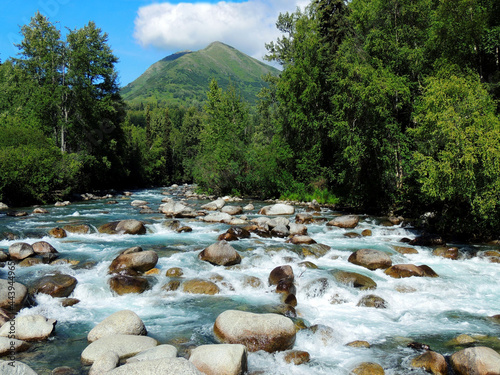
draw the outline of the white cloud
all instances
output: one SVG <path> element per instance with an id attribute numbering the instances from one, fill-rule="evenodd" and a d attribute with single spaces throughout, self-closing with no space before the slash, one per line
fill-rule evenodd
<path id="1" fill-rule="evenodd" d="M 303 9 L 310 1 L 304 0 L 248 0 L 238 3 L 221 1 L 217 3 L 181 3 L 177 4 L 165 3 L 158 3 L 139 8 L 135 24 L 135 38 L 143 47 L 150 46 L 167 51 L 196 50 L 206 47 L 210 42 L 219 41 L 228 44 L 260 60 L 266 53 L 264 44 L 277 39 L 279 33 L 275 26 L 279 13 L 296 11 L 297 5 Z"/>

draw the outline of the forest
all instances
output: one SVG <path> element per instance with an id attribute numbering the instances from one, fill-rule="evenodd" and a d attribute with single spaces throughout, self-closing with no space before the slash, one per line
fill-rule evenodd
<path id="1" fill-rule="evenodd" d="M 500 228 L 500 3 L 495 0 L 313 0 L 305 9 L 279 15 L 276 25 L 283 36 L 267 44 L 267 60 L 281 64 L 280 77 L 264 76 L 268 86 L 260 92 L 257 106 L 246 103 L 236 88 L 221 89 L 214 79 L 207 87 L 206 101 L 189 106 L 160 103 L 125 103 L 121 98 L 115 65 L 118 60 L 107 43 L 107 35 L 92 22 L 79 30 L 70 30 L 64 39 L 52 22 L 38 12 L 20 31 L 23 37 L 18 56 L 0 63 L 0 200 L 13 205 L 50 202 L 59 197 L 100 189 L 118 189 L 195 182 L 201 191 L 217 195 L 232 194 L 246 197 L 320 201 L 359 212 L 400 215 L 416 218 L 426 214 L 429 229 L 469 239 L 498 239 Z"/>

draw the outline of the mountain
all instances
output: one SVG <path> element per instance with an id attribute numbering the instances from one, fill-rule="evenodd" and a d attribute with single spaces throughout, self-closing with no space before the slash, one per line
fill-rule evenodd
<path id="1" fill-rule="evenodd" d="M 141 76 L 120 90 L 122 97 L 127 101 L 133 103 L 161 100 L 170 103 L 183 103 L 195 101 L 201 102 L 205 100 L 210 81 L 215 77 L 220 87 L 226 89 L 230 82 L 239 90 L 243 98 L 253 105 L 257 99 L 256 95 L 266 84 L 261 77 L 266 74 L 279 75 L 279 70 L 263 63 L 225 44 L 218 42 L 214 42 L 204 49 L 195 52 L 189 51 L 178 52 L 163 59 L 150 66 Z"/>

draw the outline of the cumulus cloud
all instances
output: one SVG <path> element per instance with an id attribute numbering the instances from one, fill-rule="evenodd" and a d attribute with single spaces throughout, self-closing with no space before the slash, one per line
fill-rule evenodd
<path id="1" fill-rule="evenodd" d="M 266 53 L 264 44 L 276 39 L 280 35 L 275 26 L 279 13 L 295 11 L 297 7 L 303 8 L 310 2 L 305 0 L 248 0 L 243 2 L 236 3 L 223 1 L 216 3 L 183 3 L 173 4 L 168 2 L 151 4 L 140 8 L 135 21 L 135 39 L 144 47 L 150 46 L 167 51 L 196 50 L 206 47 L 211 42 L 218 41 L 228 44 L 260 60 Z"/>

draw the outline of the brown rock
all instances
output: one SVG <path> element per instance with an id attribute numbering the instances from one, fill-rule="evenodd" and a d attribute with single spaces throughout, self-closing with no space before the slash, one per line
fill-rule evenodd
<path id="1" fill-rule="evenodd" d="M 453 354 L 450 359 L 450 364 L 456 375 L 500 375 L 500 354 L 488 347 L 472 347 L 460 351 Z"/>
<path id="2" fill-rule="evenodd" d="M 296 215 L 295 219 L 295 223 L 298 224 L 310 224 L 315 222 L 314 218 L 311 214 L 305 213 L 300 213 Z"/>
<path id="3" fill-rule="evenodd" d="M 314 240 L 310 237 L 306 235 L 296 235 L 292 237 L 290 241 L 293 244 L 316 244 L 316 241 Z"/>
<path id="4" fill-rule="evenodd" d="M 33 243 L 32 246 L 33 249 L 36 254 L 58 254 L 58 252 L 52 245 L 47 242 L 43 241 L 40 241 Z"/>
<path id="5" fill-rule="evenodd" d="M 237 251 L 230 245 L 225 241 L 221 241 L 211 245 L 198 254 L 198 258 L 201 260 L 206 261 L 214 265 L 227 266 L 238 264 L 241 262 L 241 257 Z"/>
<path id="6" fill-rule="evenodd" d="M 392 264 L 392 260 L 388 254 L 382 251 L 370 249 L 360 249 L 351 254 L 348 260 L 349 262 L 366 268 L 372 270 L 381 269 L 385 269 L 389 268 Z"/>
<path id="7" fill-rule="evenodd" d="M 22 260 L 31 256 L 35 253 L 32 246 L 26 243 L 17 242 L 9 246 L 9 255 L 11 259 L 16 260 Z"/>
<path id="8" fill-rule="evenodd" d="M 63 238 L 67 237 L 67 234 L 65 230 L 61 228 L 57 227 L 55 228 L 54 228 L 49 231 L 49 235 L 54 238 Z"/>
<path id="9" fill-rule="evenodd" d="M 358 365 L 352 370 L 352 374 L 359 375 L 384 375 L 385 373 L 382 367 L 375 363 L 365 362 Z"/>
<path id="10" fill-rule="evenodd" d="M 423 368 L 427 371 L 435 375 L 448 375 L 448 367 L 445 358 L 440 354 L 433 351 L 426 351 L 425 353 L 413 359 L 411 363 L 412 367 L 419 368 Z"/>
<path id="11" fill-rule="evenodd" d="M 291 351 L 287 351 L 285 354 L 284 358 L 285 362 L 290 364 L 292 363 L 295 365 L 300 365 L 306 363 L 310 361 L 310 356 L 308 352 L 304 351 L 293 350 Z"/>
<path id="12" fill-rule="evenodd" d="M 178 290 L 181 284 L 181 281 L 179 280 L 170 280 L 169 282 L 162 287 L 162 289 L 168 292 Z"/>
<path id="13" fill-rule="evenodd" d="M 361 234 L 361 235 L 365 237 L 372 236 L 372 231 L 370 229 L 366 229 L 362 231 Z"/>
<path id="14" fill-rule="evenodd" d="M 359 288 L 362 290 L 375 289 L 377 286 L 376 282 L 367 276 L 352 272 L 342 271 L 334 271 L 333 275 L 337 281 L 343 284 L 347 285 L 351 285 L 355 288 Z"/>
<path id="15" fill-rule="evenodd" d="M 418 254 L 418 250 L 415 249 L 410 247 L 397 246 L 393 246 L 394 250 L 401 254 Z"/>
<path id="16" fill-rule="evenodd" d="M 41 264 L 43 263 L 43 260 L 40 258 L 27 258 L 23 260 L 17 265 L 20 267 L 29 267 Z"/>
<path id="17" fill-rule="evenodd" d="M 359 217 L 356 215 L 344 215 L 335 218 L 327 223 L 326 225 L 329 226 L 336 226 L 342 228 L 346 228 L 350 229 L 354 228 L 358 225 L 359 221 Z"/>
<path id="18" fill-rule="evenodd" d="M 119 222 L 120 221 L 114 221 L 116 222 L 112 222 L 104 224 L 98 227 L 98 231 L 99 233 L 108 234 L 116 234 L 116 228 Z"/>
<path id="19" fill-rule="evenodd" d="M 459 253 L 459 251 L 457 247 L 440 247 L 433 250 L 433 255 L 445 258 L 454 260 L 458 259 Z"/>
<path id="20" fill-rule="evenodd" d="M 382 298 L 375 295 L 367 295 L 363 297 L 362 297 L 360 301 L 358 302 L 357 306 L 364 307 L 385 308 L 387 307 L 387 302 Z"/>
<path id="21" fill-rule="evenodd" d="M 169 268 L 166 272 L 166 276 L 169 277 L 180 277 L 183 275 L 183 271 L 181 268 L 177 267 L 171 267 L 173 268 Z"/>
<path id="22" fill-rule="evenodd" d="M 420 277 L 425 277 L 423 276 L 432 277 L 436 277 L 437 275 L 430 267 L 426 266 L 418 266 L 411 264 L 399 264 L 391 267 L 386 270 L 385 273 L 390 276 L 394 278 L 403 278 L 415 276 Z"/>
<path id="23" fill-rule="evenodd" d="M 57 274 L 55 275 L 45 276 L 35 281 L 33 285 L 30 289 L 30 294 L 36 294 L 40 293 L 47 294 L 53 297 L 68 297 L 72 293 L 75 288 L 77 284 L 77 280 L 73 277 L 69 275 L 61 274 Z"/>
<path id="24" fill-rule="evenodd" d="M 192 228 L 188 226 L 183 226 L 179 228 L 175 231 L 178 233 L 185 233 L 192 232 Z"/>
<path id="25" fill-rule="evenodd" d="M 218 236 L 218 241 L 225 241 L 229 242 L 232 241 L 236 241 L 240 239 L 235 235 L 231 233 L 226 232 Z"/>
<path id="26" fill-rule="evenodd" d="M 290 280 L 292 283 L 294 279 L 294 275 L 292 267 L 288 265 L 283 265 L 285 266 L 279 266 L 273 269 L 270 274 L 268 279 L 269 285 L 278 285 L 279 281 L 282 280 Z"/>
<path id="27" fill-rule="evenodd" d="M 62 228 L 67 232 L 68 232 L 76 234 L 86 234 L 90 233 L 90 226 L 85 224 L 82 224 L 78 225 L 66 225 Z"/>
<path id="28" fill-rule="evenodd" d="M 116 232 L 122 234 L 138 235 L 142 235 L 146 234 L 146 228 L 143 223 L 137 220 L 131 219 L 127 219 L 129 220 L 123 220 L 118 223 L 116 227 Z"/>
<path id="29" fill-rule="evenodd" d="M 120 275 L 117 275 L 112 277 L 109 281 L 110 287 L 113 291 L 119 295 L 127 294 L 132 293 L 141 293 L 149 289 L 149 283 L 147 279 L 140 277 Z"/>
<path id="30" fill-rule="evenodd" d="M 441 237 L 437 235 L 428 234 L 417 237 L 409 242 L 410 245 L 417 246 L 426 246 L 445 245 L 445 242 L 442 237 Z"/>
<path id="31" fill-rule="evenodd" d="M 184 293 L 199 294 L 214 295 L 219 293 L 220 291 L 219 287 L 214 283 L 210 281 L 203 280 L 197 279 L 192 279 L 194 280 L 185 281 L 182 285 Z"/>
<path id="32" fill-rule="evenodd" d="M 248 286 L 250 286 L 254 288 L 259 288 L 263 287 L 263 283 L 259 278 L 252 276 L 245 276 L 244 278 L 243 285 Z"/>
<path id="33" fill-rule="evenodd" d="M 359 348 L 370 348 L 371 346 L 367 341 L 358 340 L 351 342 L 345 345 L 347 346 Z"/>
<path id="34" fill-rule="evenodd" d="M 125 271 L 130 270 L 143 273 L 148 271 L 155 267 L 158 261 L 158 256 L 155 251 L 151 250 L 147 251 L 127 252 L 120 255 L 114 259 L 109 267 L 109 273 L 113 274 L 118 273 Z"/>

